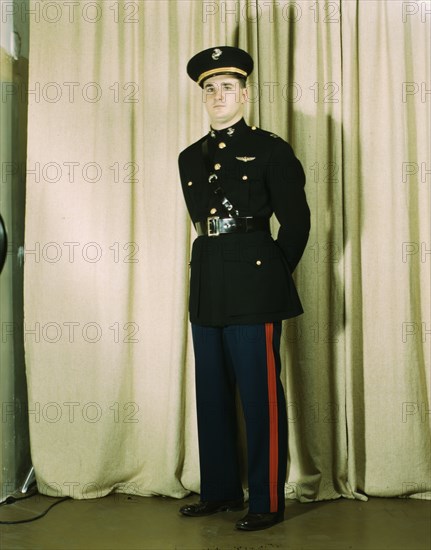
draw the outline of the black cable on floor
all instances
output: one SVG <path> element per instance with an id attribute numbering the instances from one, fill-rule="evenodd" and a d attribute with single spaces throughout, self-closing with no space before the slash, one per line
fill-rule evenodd
<path id="1" fill-rule="evenodd" d="M 70 499 L 70 497 L 66 496 L 57 501 L 52 504 L 42 513 L 34 517 L 22 520 L 10 521 L 0 521 L 0 524 L 8 525 L 26 523 L 34 521 L 39 519 L 43 517 L 55 506 L 66 500 Z M 13 497 L 9 497 L 2 503 L 0 505 L 1 506 L 8 504 L 12 504 L 19 501 L 35 496 L 38 493 L 33 493 L 35 494 L 28 495 L 24 497 L 17 498 Z"/>
<path id="2" fill-rule="evenodd" d="M 1 502 L 0 505 L 1 506 L 12 504 L 21 500 L 24 500 L 29 498 L 35 496 L 36 493 L 34 492 L 32 493 L 22 497 L 17 498 L 12 496 L 7 497 L 5 501 Z"/>

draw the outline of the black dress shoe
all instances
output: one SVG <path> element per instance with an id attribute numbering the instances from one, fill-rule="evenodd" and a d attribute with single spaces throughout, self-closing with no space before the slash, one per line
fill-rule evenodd
<path id="1" fill-rule="evenodd" d="M 183 515 L 195 517 L 211 515 L 223 511 L 236 511 L 244 509 L 244 503 L 243 499 L 236 499 L 238 500 L 215 501 L 200 501 L 196 503 L 183 506 L 179 511 Z"/>
<path id="2" fill-rule="evenodd" d="M 284 510 L 279 512 L 271 513 L 249 513 L 243 518 L 236 523 L 236 528 L 240 530 L 252 531 L 256 530 L 265 529 L 273 526 L 278 523 L 282 522 L 284 519 Z"/>

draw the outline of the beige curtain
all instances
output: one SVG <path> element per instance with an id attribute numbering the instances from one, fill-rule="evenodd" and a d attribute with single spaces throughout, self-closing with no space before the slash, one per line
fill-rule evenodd
<path id="1" fill-rule="evenodd" d="M 91 499 L 112 491 L 180 497 L 199 489 L 193 362 L 187 315 L 188 257 L 194 234 L 186 214 L 176 164 L 178 152 L 209 130 L 200 92 L 184 72 L 188 58 L 203 48 L 224 44 L 244 47 L 255 57 L 256 67 L 249 88 L 248 122 L 277 133 L 292 144 L 305 169 L 313 225 L 309 243 L 295 275 L 306 314 L 283 325 L 284 382 L 288 399 L 290 462 L 286 497 L 302 500 L 407 495 L 430 498 L 429 377 L 429 133 L 429 29 L 420 3 L 390 1 L 244 2 L 146 0 L 130 2 L 49 3 L 31 2 L 31 36 L 25 280 L 25 331 L 32 457 L 41 493 Z"/>

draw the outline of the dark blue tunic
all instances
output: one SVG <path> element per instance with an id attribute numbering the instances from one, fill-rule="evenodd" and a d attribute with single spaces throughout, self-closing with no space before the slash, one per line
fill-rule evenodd
<path id="1" fill-rule="evenodd" d="M 211 130 L 209 134 L 187 148 L 179 155 L 179 167 L 183 191 L 190 216 L 194 224 L 213 215 L 228 217 L 220 201 L 213 191 L 213 186 L 209 182 L 202 152 L 202 142 L 208 138 L 210 160 L 227 197 L 242 216 L 271 217 L 273 213 L 281 224 L 276 241 L 265 231 L 220 235 L 216 237 L 200 236 L 194 241 L 192 250 L 189 311 L 191 322 L 198 325 L 219 326 L 273 322 L 293 317 L 302 313 L 302 307 L 291 275 L 301 257 L 307 242 L 310 225 L 310 215 L 304 191 L 305 177 L 304 172 L 290 145 L 278 136 L 255 127 L 249 127 L 243 118 L 232 127 L 218 131 Z"/>

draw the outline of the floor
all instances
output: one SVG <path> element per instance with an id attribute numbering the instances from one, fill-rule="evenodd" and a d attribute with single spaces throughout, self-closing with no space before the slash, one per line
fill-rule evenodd
<path id="1" fill-rule="evenodd" d="M 285 521 L 267 530 L 255 532 L 240 532 L 234 529 L 234 523 L 244 512 L 227 512 L 203 518 L 182 517 L 177 510 L 182 504 L 196 500 L 196 495 L 180 501 L 171 498 L 157 497 L 148 498 L 119 494 L 95 500 L 65 500 L 56 505 L 42 518 L 32 522 L 14 525 L 0 525 L 0 549 L 5 550 L 29 549 L 34 550 L 61 550 L 65 549 L 94 550 L 132 549 L 137 550 L 342 550 L 431 550 L 431 502 L 426 500 L 372 498 L 367 502 L 342 499 L 308 504 L 287 501 Z M 0 522 L 30 518 L 43 512 L 52 504 L 60 500 L 37 494 L 30 498 L 0 507 Z"/>

